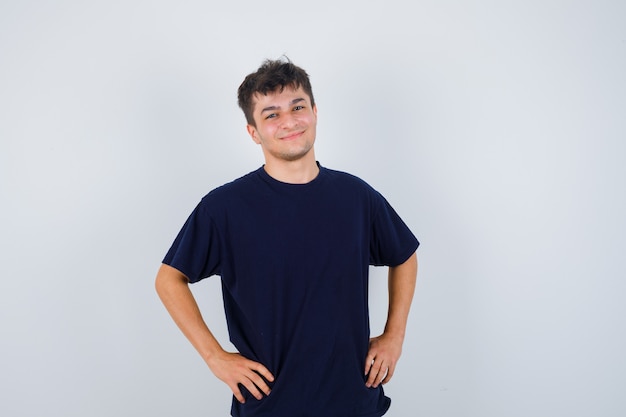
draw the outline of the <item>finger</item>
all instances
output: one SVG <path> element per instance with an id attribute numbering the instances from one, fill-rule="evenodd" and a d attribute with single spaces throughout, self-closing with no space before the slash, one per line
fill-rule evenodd
<path id="1" fill-rule="evenodd" d="M 364 374 L 367 375 L 370 371 L 374 362 L 375 358 L 373 354 L 372 356 L 371 354 L 366 357 L 365 364 Z"/>
<path id="2" fill-rule="evenodd" d="M 240 390 L 238 384 L 233 385 L 229 385 L 233 394 L 237 400 L 238 401 L 242 404 L 246 403 L 245 402 L 245 399 Z"/>
<path id="3" fill-rule="evenodd" d="M 393 365 L 389 366 L 387 373 L 385 377 L 381 382 L 383 385 L 389 382 L 391 379 L 395 371 L 395 364 L 391 364 Z"/>
<path id="4" fill-rule="evenodd" d="M 372 386 L 373 386 L 376 381 L 377 376 L 380 371 L 382 365 L 381 361 L 374 361 L 374 362 L 369 371 L 369 375 L 367 380 L 366 385 L 368 388 Z"/>
<path id="5" fill-rule="evenodd" d="M 247 378 L 246 379 L 240 383 L 250 392 L 252 396 L 258 400 L 261 400 L 263 397 L 263 395 L 259 389 L 253 382 L 251 379 Z"/>
<path id="6" fill-rule="evenodd" d="M 255 362 L 254 361 L 255 366 L 251 368 L 264 377 L 267 381 L 272 382 L 274 381 L 274 377 L 272 373 L 263 365 L 261 363 Z"/>
<path id="7" fill-rule="evenodd" d="M 253 383 L 256 387 L 266 395 L 269 395 L 271 391 L 270 387 L 268 385 L 264 379 L 257 373 L 256 372 L 252 372 L 248 377 Z"/>
<path id="8" fill-rule="evenodd" d="M 388 372 L 388 368 L 384 362 L 383 362 L 375 378 L 375 381 L 373 385 L 374 388 L 377 388 L 384 379 L 386 376 Z"/>

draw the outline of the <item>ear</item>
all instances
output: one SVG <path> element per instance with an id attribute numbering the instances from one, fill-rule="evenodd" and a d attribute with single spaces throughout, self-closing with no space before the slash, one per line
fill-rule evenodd
<path id="1" fill-rule="evenodd" d="M 258 132 L 256 128 L 250 124 L 247 124 L 246 127 L 248 133 L 256 144 L 260 144 L 261 142 L 259 138 Z"/>

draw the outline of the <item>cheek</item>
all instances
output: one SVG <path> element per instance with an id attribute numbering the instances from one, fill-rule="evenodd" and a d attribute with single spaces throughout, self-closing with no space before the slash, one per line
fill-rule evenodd
<path id="1" fill-rule="evenodd" d="M 278 124 L 276 123 L 269 123 L 264 126 L 263 131 L 264 136 L 270 138 L 274 136 L 278 129 Z"/>
<path id="2" fill-rule="evenodd" d="M 312 114 L 307 117 L 306 117 L 305 121 L 309 126 L 314 127 L 316 124 L 316 116 L 313 114 Z"/>

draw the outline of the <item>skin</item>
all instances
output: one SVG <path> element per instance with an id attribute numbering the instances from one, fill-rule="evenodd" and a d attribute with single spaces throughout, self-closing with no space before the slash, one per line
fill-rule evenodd
<path id="1" fill-rule="evenodd" d="M 264 155 L 266 172 L 274 178 L 286 183 L 307 183 L 317 176 L 319 169 L 316 162 L 314 150 L 314 144 L 316 136 L 317 112 L 317 107 L 310 104 L 310 99 L 302 89 L 285 88 L 281 93 L 275 92 L 267 95 L 255 94 L 254 99 L 255 104 L 253 114 L 255 125 L 247 124 L 247 130 L 253 141 L 261 146 Z"/>
<path id="2" fill-rule="evenodd" d="M 370 345 L 365 364 L 366 386 L 375 388 L 390 381 L 392 377 L 401 354 L 409 312 L 415 288 L 418 265 L 416 253 L 413 253 L 403 264 L 389 268 L 388 278 L 389 298 L 388 316 L 383 334 L 370 340 Z"/>
<path id="3" fill-rule="evenodd" d="M 262 399 L 264 395 L 269 395 L 271 389 L 259 375 L 261 375 L 271 382 L 275 379 L 270 371 L 261 364 L 247 359 L 239 354 L 225 351 L 210 331 L 202 317 L 196 301 L 189 288 L 188 279 L 179 271 L 163 263 L 158 272 L 155 285 L 158 294 L 169 313 L 183 333 L 202 357 L 207 365 L 217 378 L 221 380 L 229 386 L 237 400 L 244 404 L 245 400 L 237 384 L 241 383 L 257 399 Z"/>
<path id="4" fill-rule="evenodd" d="M 256 123 L 247 125 L 247 130 L 254 142 L 261 146 L 265 160 L 264 168 L 269 175 L 282 182 L 300 184 L 309 182 L 315 178 L 319 172 L 314 153 L 314 144 L 316 135 L 317 107 L 310 105 L 310 98 L 300 89 L 285 88 L 282 92 L 276 92 L 265 95 L 256 94 L 253 116 Z M 242 384 L 258 401 L 271 392 L 265 380 L 272 382 L 275 378 L 264 365 L 223 349 L 206 324 L 190 289 L 187 277 L 179 271 L 163 263 L 158 271 L 155 284 L 157 293 L 174 321 L 201 356 L 214 375 L 229 386 L 238 402 L 245 402 L 238 384 Z M 401 265 L 389 268 L 389 311 L 384 332 L 380 336 L 372 338 L 364 367 L 367 387 L 377 387 L 388 382 L 392 377 L 401 353 L 409 311 L 415 287 L 417 270 L 417 258 L 415 253 Z"/>

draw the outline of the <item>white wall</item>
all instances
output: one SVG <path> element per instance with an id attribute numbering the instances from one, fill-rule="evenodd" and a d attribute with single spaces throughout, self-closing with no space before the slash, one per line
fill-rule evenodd
<path id="1" fill-rule="evenodd" d="M 242 79 L 265 59 L 286 54 L 310 73 L 319 109 L 317 156 L 324 165 L 358 174 L 386 195 L 421 240 L 419 282 L 401 366 L 386 391 L 394 400 L 389 416 L 512 417 L 543 416 L 623 416 L 626 412 L 625 265 L 620 258 L 626 246 L 626 160 L 626 5 L 618 1 L 428 1 L 342 2 L 66 1 L 5 1 L 0 4 L 0 246 L 3 276 L 0 282 L 0 414 L 4 416 L 227 416 L 230 390 L 216 380 L 168 317 L 153 291 L 153 279 L 161 259 L 190 210 L 206 191 L 261 165 L 261 152 L 247 136 L 234 92 Z M 209 324 L 227 340 L 217 278 L 194 286 Z M 380 331 L 384 317 L 384 270 L 372 271 L 372 328 Z"/>

